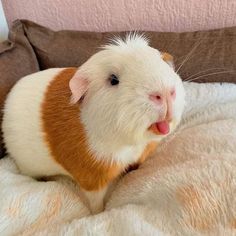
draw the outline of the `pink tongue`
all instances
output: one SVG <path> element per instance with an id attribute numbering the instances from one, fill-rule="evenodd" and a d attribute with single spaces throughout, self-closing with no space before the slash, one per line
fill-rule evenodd
<path id="1" fill-rule="evenodd" d="M 158 130 L 161 134 L 168 134 L 169 132 L 169 123 L 166 121 L 160 121 L 162 122 L 158 122 L 157 121 L 156 126 Z"/>

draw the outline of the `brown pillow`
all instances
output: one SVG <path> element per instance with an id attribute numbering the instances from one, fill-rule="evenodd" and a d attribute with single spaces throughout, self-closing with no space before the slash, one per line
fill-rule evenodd
<path id="1" fill-rule="evenodd" d="M 39 70 L 39 68 L 36 56 L 33 50 L 24 33 L 22 25 L 20 21 L 14 23 L 12 28 L 9 33 L 9 40 L 0 43 L 0 128 L 1 128 L 2 113 L 3 105 L 8 92 L 11 88 L 16 82 L 18 80 L 22 77 L 26 75 L 30 74 Z M 2 139 L 2 135 L 0 134 L 0 159 L 4 155 L 4 151 Z M 0 129 L 0 133 L 1 133 L 1 129 Z"/>
<path id="2" fill-rule="evenodd" d="M 226 28 L 214 30 L 194 32 L 178 33 L 152 32 L 145 32 L 151 41 L 151 45 L 159 50 L 168 52 L 173 55 L 175 59 L 176 69 L 184 80 L 192 80 L 199 75 L 199 78 L 195 82 L 236 82 L 236 26 L 230 28 Z M 90 32 L 68 31 L 55 31 L 26 20 L 22 20 L 25 32 L 30 42 L 33 46 L 39 62 L 41 70 L 52 67 L 58 67 L 79 66 L 89 58 L 93 53 L 97 51 L 100 45 L 106 43 L 109 38 L 113 35 L 124 35 L 125 32 L 115 33 L 100 33 Z"/>

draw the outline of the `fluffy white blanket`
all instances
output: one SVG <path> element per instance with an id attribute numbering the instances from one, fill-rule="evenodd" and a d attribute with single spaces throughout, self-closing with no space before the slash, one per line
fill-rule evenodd
<path id="1" fill-rule="evenodd" d="M 0 160 L 0 235 L 113 235 L 209 235 L 231 235 L 236 234 L 236 85 L 228 84 L 202 84 L 186 83 L 187 99 L 187 104 L 182 123 L 177 131 L 162 143 L 155 155 L 148 160 L 138 169 L 128 174 L 120 180 L 107 202 L 105 212 L 90 217 L 88 209 L 80 201 L 78 187 L 70 180 L 63 177 L 47 182 L 39 182 L 29 177 L 20 175 L 14 163 L 9 157 Z"/>

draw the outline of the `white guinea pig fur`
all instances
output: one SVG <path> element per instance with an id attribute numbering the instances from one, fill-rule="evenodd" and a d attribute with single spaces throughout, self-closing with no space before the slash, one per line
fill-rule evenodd
<path id="1" fill-rule="evenodd" d="M 103 201 L 108 185 L 130 165 L 144 160 L 148 154 L 149 144 L 157 143 L 169 133 L 173 131 L 180 121 L 184 106 L 185 93 L 181 79 L 174 70 L 171 58 L 168 54 L 162 53 L 148 45 L 148 41 L 143 35 L 131 34 L 124 39 L 116 38 L 85 62 L 79 69 L 73 68 L 55 68 L 46 70 L 29 75 L 19 80 L 10 92 L 5 104 L 3 122 L 2 126 L 5 145 L 9 154 L 15 161 L 22 173 L 34 177 L 48 176 L 61 174 L 70 176 L 77 181 L 88 200 L 91 211 L 95 213 L 103 210 Z M 116 80 L 114 85 L 110 84 L 112 79 Z"/>

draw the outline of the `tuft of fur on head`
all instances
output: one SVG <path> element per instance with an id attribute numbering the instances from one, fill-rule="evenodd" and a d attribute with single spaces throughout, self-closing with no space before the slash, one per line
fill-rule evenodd
<path id="1" fill-rule="evenodd" d="M 131 32 L 129 34 L 128 32 L 124 38 L 123 38 L 120 36 L 115 36 L 110 39 L 108 44 L 105 45 L 101 47 L 101 49 L 110 50 L 108 49 L 120 48 L 127 49 L 135 47 L 149 46 L 149 40 L 147 36 L 143 33 Z"/>

